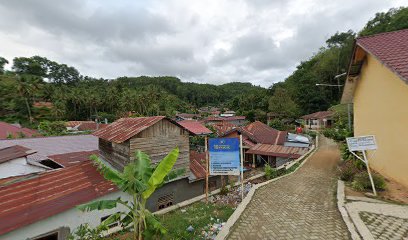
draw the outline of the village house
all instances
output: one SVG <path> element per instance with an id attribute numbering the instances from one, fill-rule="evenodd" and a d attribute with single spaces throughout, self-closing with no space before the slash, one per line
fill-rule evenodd
<path id="1" fill-rule="evenodd" d="M 90 135 L 82 135 L 21 139 L 4 140 L 0 141 L 0 151 L 5 154 L 0 160 L 0 173 L 7 172 L 4 164 L 13 161 L 18 164 L 16 174 L 8 173 L 0 179 L 0 239 L 46 239 L 55 240 L 66 239 L 67 235 L 81 224 L 89 223 L 92 228 L 100 224 L 103 219 L 115 212 L 125 210 L 120 207 L 111 210 L 97 211 L 83 213 L 76 209 L 77 205 L 96 200 L 121 198 L 129 201 L 129 196 L 119 190 L 111 183 L 103 178 L 89 159 L 92 154 L 97 154 L 107 163 L 121 171 L 126 163 L 134 160 L 133 154 L 136 149 L 148 153 L 156 163 L 166 155 L 172 149 L 178 145 L 180 151 L 180 155 L 174 168 L 186 170 L 179 178 L 167 183 L 156 191 L 149 199 L 146 207 L 153 212 L 191 198 L 203 194 L 205 190 L 205 154 L 189 152 L 189 135 L 202 134 L 210 131 L 201 125 L 191 124 L 186 128 L 167 118 L 160 117 L 130 118 L 121 119 L 105 128 L 95 132 L 96 136 Z M 212 176 L 209 180 L 210 191 L 219 187 L 221 183 L 219 176 Z M 112 231 L 118 228 L 113 227 Z"/>
<path id="2" fill-rule="evenodd" d="M 316 130 L 322 129 L 324 128 L 328 128 L 332 127 L 333 123 L 333 112 L 329 111 L 319 111 L 321 112 L 317 112 L 302 116 L 301 119 L 305 120 L 304 126 L 305 124 L 305 128 Z"/>
<path id="3" fill-rule="evenodd" d="M 342 98 L 342 103 L 353 103 L 354 109 L 354 136 L 374 135 L 379 149 L 368 152 L 370 167 L 384 176 L 395 180 L 408 187 L 408 155 L 406 150 L 408 146 L 408 109 L 407 105 L 408 101 L 408 29 L 397 31 L 377 34 L 370 36 L 357 38 L 355 42 L 352 57 Z"/>
<path id="4" fill-rule="evenodd" d="M 237 127 L 225 133 L 221 137 L 239 137 L 239 134 L 242 134 L 243 142 L 244 159 L 246 166 L 254 168 L 256 167 L 263 166 L 267 163 L 274 168 L 279 168 L 299 157 L 308 151 L 310 144 L 309 139 L 295 134 L 288 136 L 288 132 L 274 129 L 259 121 L 256 121 L 243 127 Z"/>
<path id="5" fill-rule="evenodd" d="M 189 120 L 195 120 L 200 118 L 201 116 L 200 114 L 196 114 L 184 113 L 178 113 L 180 114 L 176 114 L 176 121 Z"/>

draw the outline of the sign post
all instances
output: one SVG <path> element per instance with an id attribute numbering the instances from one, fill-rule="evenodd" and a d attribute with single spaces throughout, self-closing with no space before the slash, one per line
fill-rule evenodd
<path id="1" fill-rule="evenodd" d="M 242 134 L 239 134 L 240 138 L 240 161 L 241 165 L 240 169 L 241 175 L 241 199 L 242 197 L 241 201 L 243 201 L 244 195 L 244 184 L 243 167 L 244 169 L 243 162 L 243 149 L 242 147 L 243 143 Z"/>
<path id="2" fill-rule="evenodd" d="M 346 139 L 349 151 L 356 157 L 362 161 L 366 164 L 367 170 L 372 187 L 373 192 L 374 196 L 377 196 L 377 194 L 374 183 L 369 166 L 369 164 L 368 159 L 366 154 L 366 150 L 375 150 L 377 149 L 377 145 L 375 139 L 376 138 L 372 135 L 368 136 L 352 137 Z M 363 159 L 355 153 L 355 151 L 361 151 L 363 155 Z"/>
<path id="3" fill-rule="evenodd" d="M 205 152 L 206 168 L 206 187 L 205 185 L 206 193 L 206 203 L 208 203 L 208 191 L 209 185 L 208 187 L 209 183 L 208 184 L 209 176 L 209 161 L 208 157 L 209 159 L 208 152 L 208 139 L 206 135 L 205 137 Z"/>

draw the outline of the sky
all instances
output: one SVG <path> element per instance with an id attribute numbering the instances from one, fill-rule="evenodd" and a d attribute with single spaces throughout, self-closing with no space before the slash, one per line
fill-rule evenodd
<path id="1" fill-rule="evenodd" d="M 335 1 L 313 0 L 161 0 L 118 0 L 114 1 L 80 0 L 23 0 L 13 1 L 0 1 L 0 54 L 11 62 L 14 57 L 39 55 L 55 61 L 73 66 L 83 75 L 99 78 L 115 78 L 123 76 L 177 76 L 183 81 L 203 83 L 220 84 L 236 81 L 247 82 L 266 87 L 283 80 L 291 74 L 300 62 L 309 58 L 325 44 L 325 40 L 338 31 L 359 30 L 378 12 L 385 11 L 393 7 L 408 6 L 408 0 L 339 0 Z"/>

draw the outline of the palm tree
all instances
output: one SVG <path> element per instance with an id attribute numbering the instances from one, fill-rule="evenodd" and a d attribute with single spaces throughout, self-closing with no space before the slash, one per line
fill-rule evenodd
<path id="1" fill-rule="evenodd" d="M 146 237 L 151 237 L 158 234 L 165 234 L 166 230 L 154 216 L 151 212 L 146 209 L 146 202 L 153 192 L 165 182 L 180 175 L 182 172 L 171 171 L 179 155 L 179 149 L 175 148 L 156 166 L 152 165 L 151 161 L 148 155 L 140 151 L 135 152 L 135 160 L 124 167 L 123 172 L 117 171 L 107 166 L 99 159 L 95 155 L 91 157 L 100 171 L 106 179 L 114 183 L 122 191 L 132 196 L 132 201 L 128 202 L 119 198 L 115 200 L 100 200 L 78 206 L 81 211 L 87 211 L 109 209 L 115 208 L 119 204 L 128 209 L 128 212 L 121 212 L 113 214 L 101 224 L 106 225 L 119 221 L 124 228 L 133 227 L 133 240 L 142 239 L 142 234 Z"/>
<path id="2" fill-rule="evenodd" d="M 29 100 L 34 94 L 35 90 L 38 90 L 40 86 L 40 78 L 36 76 L 30 75 L 21 75 L 17 74 L 17 90 L 20 96 L 24 98 L 28 114 L 28 117 L 31 124 L 33 120 L 31 112 L 31 105 L 29 101 Z"/>

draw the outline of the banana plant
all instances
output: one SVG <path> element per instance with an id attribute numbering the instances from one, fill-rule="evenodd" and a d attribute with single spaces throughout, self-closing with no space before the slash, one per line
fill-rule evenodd
<path id="1" fill-rule="evenodd" d="M 181 174 L 181 171 L 171 171 L 179 155 L 179 149 L 175 148 L 164 158 L 160 162 L 158 165 L 153 165 L 148 155 L 140 151 L 135 151 L 135 160 L 124 167 L 122 172 L 116 170 L 106 165 L 95 155 L 91 156 L 91 160 L 95 163 L 99 171 L 105 178 L 113 183 L 122 191 L 131 195 L 131 201 L 125 201 L 120 198 L 109 200 L 100 200 L 77 206 L 77 208 L 83 212 L 97 210 L 112 209 L 120 205 L 125 207 L 126 211 L 113 214 L 100 224 L 106 226 L 115 222 L 120 222 L 123 228 L 133 228 L 133 240 L 137 239 L 141 240 L 143 236 L 150 239 L 153 235 L 164 235 L 167 231 L 154 216 L 150 211 L 146 209 L 146 200 L 153 194 L 155 190 L 161 186 L 167 181 Z"/>

